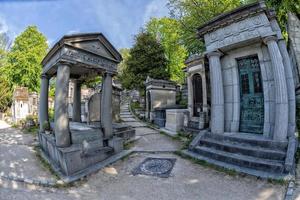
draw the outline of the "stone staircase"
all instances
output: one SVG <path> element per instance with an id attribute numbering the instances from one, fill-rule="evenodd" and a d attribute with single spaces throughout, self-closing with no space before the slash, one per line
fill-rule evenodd
<path id="1" fill-rule="evenodd" d="M 240 133 L 214 134 L 206 132 L 205 133 L 199 134 L 190 145 L 189 150 L 184 152 L 190 156 L 200 159 L 219 166 L 229 168 L 238 171 L 257 176 L 267 178 L 281 178 L 286 175 L 285 168 L 285 161 L 288 142 L 278 142 L 257 136 L 258 135 Z"/>

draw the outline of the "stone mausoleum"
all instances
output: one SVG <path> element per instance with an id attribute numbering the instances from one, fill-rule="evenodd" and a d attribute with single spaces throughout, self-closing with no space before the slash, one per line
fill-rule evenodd
<path id="1" fill-rule="evenodd" d="M 205 60 L 205 57 L 201 55 L 192 55 L 185 61 L 186 67 L 183 69 L 186 75 L 188 92 L 187 97 L 188 95 L 188 111 L 185 115 L 184 120 L 185 124 L 184 125 L 186 131 L 194 132 L 198 132 L 203 129 L 208 127 L 209 119 L 209 103 L 210 105 L 209 83 L 208 66 Z"/>
<path id="2" fill-rule="evenodd" d="M 11 110 L 12 114 L 12 120 L 15 124 L 21 120 L 25 120 L 28 115 L 36 116 L 38 111 L 38 102 L 39 104 L 38 94 L 35 92 L 29 92 L 27 87 L 18 87 L 16 88 L 15 88 L 13 93 Z"/>
<path id="3" fill-rule="evenodd" d="M 146 118 L 153 122 L 155 115 L 154 111 L 157 109 L 170 107 L 176 105 L 176 85 L 175 83 L 171 81 L 155 79 L 148 77 L 147 78 L 145 83 L 146 89 Z"/>
<path id="4" fill-rule="evenodd" d="M 126 155 L 127 151 L 123 151 L 123 138 L 117 136 L 124 135 L 124 127 L 113 127 L 112 120 L 112 77 L 117 74 L 117 64 L 122 60 L 121 56 L 108 40 L 100 33 L 88 33 L 65 36 L 54 45 L 43 60 L 42 63 L 43 67 L 41 79 L 39 118 L 40 123 L 39 140 L 44 156 L 58 173 L 65 181 L 70 182 L 86 175 L 121 157 Z M 97 76 L 102 76 L 102 90 L 100 110 L 101 118 L 101 122 L 91 125 L 81 122 L 81 85 L 84 80 Z M 54 123 L 51 123 L 51 130 L 52 134 L 46 134 L 48 127 L 43 125 L 49 123 L 48 110 L 48 100 L 49 78 L 56 76 L 55 101 L 55 110 Z M 68 111 L 68 98 L 69 82 L 71 78 L 74 83 L 72 120 L 69 122 Z"/>
<path id="5" fill-rule="evenodd" d="M 211 101 L 211 107 L 210 130 L 199 134 L 190 145 L 189 149 L 186 153 L 197 158 L 222 166 L 258 176 L 273 178 L 283 177 L 290 173 L 294 173 L 294 156 L 297 145 L 297 141 L 295 137 L 295 87 L 290 59 L 285 42 L 278 24 L 274 11 L 267 8 L 264 2 L 259 2 L 244 6 L 218 16 L 202 26 L 198 30 L 198 36 L 204 40 L 206 48 L 205 56 L 208 58 L 209 66 Z"/>

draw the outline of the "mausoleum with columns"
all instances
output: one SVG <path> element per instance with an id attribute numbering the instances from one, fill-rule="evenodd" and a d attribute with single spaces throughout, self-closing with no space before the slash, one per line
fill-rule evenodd
<path id="1" fill-rule="evenodd" d="M 206 48 L 205 54 L 209 63 L 209 68 L 211 99 L 211 108 L 210 129 L 198 135 L 191 144 L 189 149 L 186 153 L 207 161 L 236 170 L 264 177 L 281 177 L 293 172 L 294 166 L 294 156 L 296 148 L 295 127 L 295 88 L 291 64 L 285 41 L 280 30 L 274 11 L 267 8 L 263 1 L 241 7 L 227 13 L 218 16 L 202 26 L 198 30 L 199 37 L 204 40 Z"/>
<path id="2" fill-rule="evenodd" d="M 123 146 L 123 139 L 116 136 L 112 123 L 112 77 L 117 74 L 117 64 L 122 60 L 121 56 L 108 40 L 100 33 L 88 33 L 65 36 L 54 45 L 42 61 L 43 68 L 41 78 L 40 106 L 39 113 L 40 128 L 39 135 L 39 139 L 45 158 L 47 158 L 54 169 L 59 169 L 57 172 L 70 181 L 81 177 L 99 168 L 101 162 L 112 156 L 122 154 Z M 97 76 L 102 76 L 102 81 L 101 112 L 101 121 L 97 124 L 89 125 L 85 123 L 81 123 L 81 85 L 84 80 Z M 51 123 L 52 134 L 46 134 L 44 124 L 49 123 L 48 108 L 48 101 L 49 79 L 56 76 L 55 99 L 55 110 L 54 123 Z M 74 84 L 72 121 L 69 121 L 68 112 L 68 92 L 70 79 Z"/>

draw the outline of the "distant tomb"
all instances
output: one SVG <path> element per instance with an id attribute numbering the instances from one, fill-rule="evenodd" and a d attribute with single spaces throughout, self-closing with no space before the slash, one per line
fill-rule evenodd
<path id="1" fill-rule="evenodd" d="M 16 87 L 13 93 L 11 110 L 12 112 L 12 121 L 16 123 L 17 122 L 24 119 L 29 115 L 37 115 L 38 109 L 38 96 L 36 92 L 32 92 L 32 93 L 29 92 L 27 87 Z"/>
<path id="2" fill-rule="evenodd" d="M 154 79 L 147 77 L 145 84 L 146 88 L 146 118 L 151 121 L 153 121 L 155 116 L 155 109 L 164 108 L 177 105 L 176 104 L 176 85 L 175 83 L 171 81 Z"/>
<path id="3" fill-rule="evenodd" d="M 203 129 L 208 127 L 209 119 L 209 105 L 210 101 L 209 88 L 209 82 L 208 65 L 205 61 L 205 57 L 198 55 L 192 55 L 185 61 L 186 67 L 184 70 L 186 74 L 187 79 L 188 97 L 188 112 L 185 116 L 185 124 L 184 124 L 186 131 L 194 132 L 198 132 Z"/>

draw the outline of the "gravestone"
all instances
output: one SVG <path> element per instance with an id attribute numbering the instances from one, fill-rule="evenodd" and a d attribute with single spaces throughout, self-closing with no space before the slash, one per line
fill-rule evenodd
<path id="1" fill-rule="evenodd" d="M 88 113 L 87 111 L 88 119 L 88 123 L 95 122 L 99 122 L 101 121 L 101 117 L 100 115 L 101 111 L 100 107 L 101 101 L 101 91 L 94 94 L 89 98 L 88 103 Z M 120 120 L 120 89 L 115 87 L 113 87 L 112 100 L 112 111 L 113 121 L 115 122 L 119 122 Z"/>

